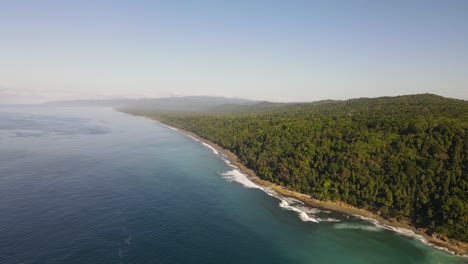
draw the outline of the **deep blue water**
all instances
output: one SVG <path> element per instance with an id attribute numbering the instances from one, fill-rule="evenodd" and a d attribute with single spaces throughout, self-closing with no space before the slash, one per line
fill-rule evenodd
<path id="1" fill-rule="evenodd" d="M 381 228 L 355 217 L 347 217 L 337 213 L 303 209 L 310 213 L 305 219 L 321 219 L 320 223 L 302 220 L 296 212 L 279 206 L 280 200 L 256 188 L 248 188 L 237 181 L 244 179 L 208 148 L 181 133 L 145 119 L 116 112 L 111 109 L 0 107 L 0 263 L 244 263 L 462 263 L 466 260 L 426 246 L 417 240 Z"/>

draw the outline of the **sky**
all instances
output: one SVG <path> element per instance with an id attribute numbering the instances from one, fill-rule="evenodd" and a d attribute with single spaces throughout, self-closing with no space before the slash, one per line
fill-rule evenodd
<path id="1" fill-rule="evenodd" d="M 0 0 L 0 103 L 32 103 L 60 99 L 130 98 L 199 95 L 222 96 L 274 101 L 308 101 L 386 96 L 421 93 L 435 93 L 443 96 L 468 100 L 468 0 L 417 1 L 344 0 L 312 1 L 255 0 L 213 1 L 205 0 L 169 1 L 113 0 L 47 1 Z"/>

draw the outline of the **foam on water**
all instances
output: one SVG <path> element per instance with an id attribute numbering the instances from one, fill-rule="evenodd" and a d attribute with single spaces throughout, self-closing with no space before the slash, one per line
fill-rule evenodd
<path id="1" fill-rule="evenodd" d="M 389 230 L 404 236 L 416 239 L 422 243 L 437 249 L 448 253 L 454 254 L 456 253 L 444 247 L 437 246 L 431 243 L 427 240 L 421 235 L 417 234 L 413 231 L 409 229 L 403 228 L 393 227 L 385 224 L 381 224 L 378 220 L 358 215 L 352 215 L 360 219 L 370 222 L 375 226 L 379 228 Z M 463 255 L 465 256 L 463 257 L 468 257 L 468 256 Z"/>
<path id="2" fill-rule="evenodd" d="M 353 215 L 354 217 L 364 220 L 373 224 L 376 226 L 378 226 L 383 227 L 378 220 L 371 218 L 358 215 Z"/>
<path id="3" fill-rule="evenodd" d="M 317 220 L 320 222 L 340 222 L 341 220 L 334 218 L 318 218 Z"/>
<path id="4" fill-rule="evenodd" d="M 299 204 L 303 205 L 305 204 L 301 201 L 295 198 L 289 197 L 285 197 L 282 199 L 286 201 L 291 205 Z"/>
<path id="5" fill-rule="evenodd" d="M 333 227 L 336 229 L 357 229 L 374 232 L 379 232 L 383 230 L 383 229 L 376 226 L 372 226 L 359 224 L 351 223 L 341 223 L 339 224 L 335 224 Z"/>
<path id="6" fill-rule="evenodd" d="M 131 242 L 133 238 L 131 232 L 130 233 L 129 231 L 128 236 L 121 245 L 121 246 L 118 251 L 118 255 L 121 263 L 124 263 L 124 258 L 129 250 L 131 243 Z"/>
<path id="7" fill-rule="evenodd" d="M 245 187 L 249 188 L 253 188 L 262 189 L 262 188 L 254 183 L 248 179 L 246 175 L 242 174 L 240 171 L 236 170 L 233 170 L 222 173 L 219 174 L 223 176 L 223 178 L 230 182 L 237 182 L 241 184 Z"/>
<path id="8" fill-rule="evenodd" d="M 165 124 L 161 123 L 163 126 L 172 130 L 178 131 L 180 130 L 176 128 Z"/>
<path id="9" fill-rule="evenodd" d="M 365 216 L 353 215 L 356 217 L 374 224 L 374 226 L 384 229 L 395 232 L 403 236 L 404 236 L 416 239 L 425 244 L 428 245 L 432 246 L 440 250 L 447 251 L 445 252 L 453 253 L 453 252 L 445 248 L 434 246 L 421 235 L 417 234 L 413 231 L 409 229 L 403 228 L 393 227 L 385 224 L 381 224 L 378 220 L 371 218 L 363 217 Z"/>
<path id="10" fill-rule="evenodd" d="M 227 158 L 223 158 L 224 161 L 226 165 L 236 169 L 238 169 L 238 167 L 232 164 Z"/>
<path id="11" fill-rule="evenodd" d="M 321 210 L 303 205 L 294 205 L 294 207 L 298 208 L 300 210 L 309 214 L 316 214 L 321 213 Z"/>
<path id="12" fill-rule="evenodd" d="M 421 235 L 417 234 L 413 231 L 405 228 L 400 228 L 389 226 L 390 225 L 381 224 L 382 227 L 386 229 L 397 233 L 403 236 L 410 237 L 416 239 L 422 243 L 435 248 L 442 251 L 448 252 L 449 253 L 454 254 L 456 253 L 444 247 L 437 246 L 433 244 L 428 241 Z M 468 257 L 467 255 L 463 255 L 464 257 Z"/>
<path id="13" fill-rule="evenodd" d="M 278 197 L 278 194 L 272 189 L 268 187 L 263 187 L 264 192 L 268 194 L 269 196 Z"/>
<path id="14" fill-rule="evenodd" d="M 310 216 L 309 215 L 308 213 L 294 206 L 292 206 L 283 198 L 282 200 L 280 197 L 281 202 L 280 202 L 279 206 L 284 209 L 293 211 L 297 213 L 302 221 L 307 222 L 311 222 L 320 223 L 316 219 Z"/>
<path id="15" fill-rule="evenodd" d="M 411 230 L 404 228 L 390 227 L 392 226 L 382 224 L 382 225 L 385 229 L 390 230 L 404 236 L 411 237 L 412 237 L 420 241 L 425 244 L 431 244 L 422 236 L 417 234 Z"/>
<path id="16" fill-rule="evenodd" d="M 230 182 L 237 182 L 248 188 L 254 188 L 263 190 L 267 194 L 276 198 L 280 200 L 279 206 L 284 209 L 296 212 L 301 220 L 305 222 L 311 222 L 320 223 L 317 219 L 311 216 L 316 213 L 320 212 L 320 210 L 304 206 L 302 202 L 298 200 L 293 198 L 283 197 L 279 195 L 273 190 L 270 188 L 265 187 L 265 188 L 259 186 L 250 180 L 247 176 L 236 169 L 222 173 L 218 173 L 225 179 Z"/>
<path id="17" fill-rule="evenodd" d="M 190 135 L 187 135 L 187 136 L 196 141 L 198 142 L 201 141 L 196 138 Z"/>
<path id="18" fill-rule="evenodd" d="M 212 150 L 214 154 L 218 155 L 219 153 L 215 148 L 208 144 L 203 142 L 202 144 L 206 147 Z"/>

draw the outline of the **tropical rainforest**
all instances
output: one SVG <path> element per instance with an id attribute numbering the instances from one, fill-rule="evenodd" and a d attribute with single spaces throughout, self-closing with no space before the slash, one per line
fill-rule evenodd
<path id="1" fill-rule="evenodd" d="M 312 103 L 293 103 L 283 104 L 263 102 L 247 105 L 229 105 L 212 111 L 176 113 L 151 111 L 142 112 L 131 108 L 123 111 L 154 117 L 165 123 L 190 131 L 235 153 L 243 164 L 255 171 L 260 178 L 322 200 L 339 200 L 360 208 L 365 208 L 387 218 L 405 219 L 417 227 L 463 241 L 468 242 L 468 195 L 467 191 L 468 153 L 468 102 L 429 94 L 396 97 L 364 98 L 341 101 L 324 101 Z"/>

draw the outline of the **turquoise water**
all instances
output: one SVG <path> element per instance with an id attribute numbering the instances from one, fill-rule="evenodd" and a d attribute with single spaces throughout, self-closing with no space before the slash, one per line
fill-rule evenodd
<path id="1" fill-rule="evenodd" d="M 429 247 L 418 241 L 384 229 L 352 216 L 304 208 L 294 200 L 281 200 L 252 185 L 210 149 L 189 137 L 151 121 L 105 109 L 1 107 L 0 113 L 0 226 L 2 230 L 0 238 L 0 263 L 400 263 L 465 263 L 466 260 Z"/>

